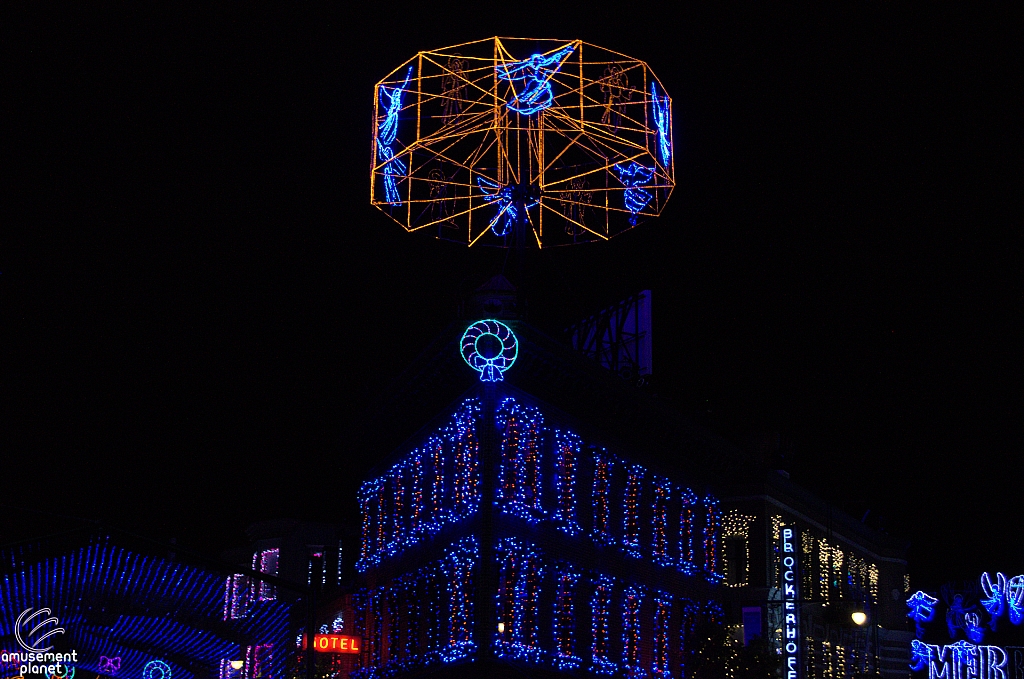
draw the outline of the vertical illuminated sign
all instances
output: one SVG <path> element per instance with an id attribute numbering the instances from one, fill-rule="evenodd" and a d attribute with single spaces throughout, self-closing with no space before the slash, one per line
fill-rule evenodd
<path id="1" fill-rule="evenodd" d="M 800 639 L 799 610 L 798 597 L 799 593 L 798 562 L 793 528 L 783 526 L 780 537 L 781 575 L 782 580 L 781 585 L 783 605 L 782 654 L 785 679 L 799 679 L 799 661 Z"/>

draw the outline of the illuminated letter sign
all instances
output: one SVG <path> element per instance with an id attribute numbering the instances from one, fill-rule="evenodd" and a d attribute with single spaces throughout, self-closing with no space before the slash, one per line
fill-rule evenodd
<path id="1" fill-rule="evenodd" d="M 316 634 L 314 637 L 314 646 L 317 652 L 330 653 L 357 654 L 361 652 L 361 637 L 336 634 Z"/>
<path id="2" fill-rule="evenodd" d="M 798 559 L 793 528 L 783 526 L 780 536 L 781 586 L 783 604 L 782 649 L 783 665 L 786 679 L 797 679 L 799 675 L 800 632 L 798 598 L 799 591 L 798 586 L 799 580 L 797 576 Z"/>
<path id="3" fill-rule="evenodd" d="M 1008 654 L 1002 647 L 985 645 L 978 646 L 962 640 L 953 644 L 941 646 L 923 643 L 915 639 L 911 644 L 912 659 L 911 670 L 917 671 L 928 669 L 930 679 L 1009 679 L 1008 664 Z"/>

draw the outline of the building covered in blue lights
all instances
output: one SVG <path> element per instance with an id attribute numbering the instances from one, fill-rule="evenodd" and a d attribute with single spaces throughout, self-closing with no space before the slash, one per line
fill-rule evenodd
<path id="1" fill-rule="evenodd" d="M 287 675 L 290 652 L 294 645 L 289 607 L 269 596 L 250 596 L 251 588 L 232 588 L 230 577 L 226 589 L 224 574 L 183 562 L 179 555 L 129 547 L 104 535 L 75 535 L 59 541 L 47 540 L 8 548 L 0 552 L 3 576 L 0 580 L 0 644 L 8 661 L 0 664 L 0 677 L 51 676 L 24 669 L 10 656 L 51 630 L 59 630 L 37 646 L 55 653 L 74 653 L 74 662 L 51 675 L 64 678 L 98 676 L 132 679 L 282 679 Z"/>
<path id="2" fill-rule="evenodd" d="M 457 394 L 429 424 L 395 449 L 360 487 L 361 543 L 357 564 L 362 586 L 356 596 L 355 632 L 363 638 L 364 650 L 354 677 L 371 678 L 418 673 L 521 675 L 571 672 L 574 676 L 683 677 L 695 630 L 708 621 L 721 621 L 720 592 L 724 573 L 721 547 L 722 507 L 705 482 L 716 466 L 727 465 L 734 454 L 617 378 L 510 315 L 480 327 L 499 338 L 490 356 L 506 355 L 493 371 L 466 346 L 467 336 L 487 359 L 487 351 L 463 323 L 452 326 L 409 372 L 381 413 L 385 420 L 405 422 L 425 408 L 421 394 Z M 483 379 L 458 359 L 461 354 Z"/>

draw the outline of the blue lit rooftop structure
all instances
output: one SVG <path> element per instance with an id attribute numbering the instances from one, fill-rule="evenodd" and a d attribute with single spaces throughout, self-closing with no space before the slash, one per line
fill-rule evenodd
<path id="1" fill-rule="evenodd" d="M 701 621 L 722 619 L 718 589 L 722 576 L 720 503 L 707 488 L 708 469 L 688 475 L 719 450 L 678 421 L 662 421 L 653 432 L 640 430 L 659 412 L 641 392 L 556 344 L 524 323 L 508 318 L 505 322 L 517 339 L 518 357 L 499 380 L 483 381 L 459 359 L 467 327 L 488 322 L 471 319 L 449 329 L 425 355 L 428 367 L 416 365 L 393 393 L 413 384 L 409 401 L 389 404 L 391 408 L 415 408 L 416 393 L 464 389 L 425 426 L 387 457 L 360 487 L 361 545 L 357 568 L 363 576 L 356 625 L 365 643 L 357 678 L 374 679 L 441 668 L 447 673 L 560 673 L 568 670 L 579 676 L 682 676 L 686 644 Z M 685 463 L 643 444 L 668 432 L 681 435 L 667 446 L 692 453 Z M 633 403 L 633 410 L 606 415 L 618 400 Z M 605 410 L 588 407 L 603 399 Z"/>
<path id="2" fill-rule="evenodd" d="M 127 549 L 104 537 L 95 538 L 71 547 L 43 543 L 0 551 L 4 574 L 0 580 L 0 645 L 7 651 L 19 650 L 14 630 L 19 614 L 27 609 L 50 609 L 65 631 L 46 640 L 56 652 L 77 652 L 76 669 L 120 679 L 194 679 L 230 676 L 230 679 L 283 678 L 289 652 L 295 648 L 291 637 L 288 606 L 276 600 L 250 597 L 240 615 L 228 615 L 225 610 L 230 589 L 225 586 L 225 576 L 180 562 L 172 555 L 162 558 Z M 0 667 L 4 676 L 17 676 L 18 668 L 8 664 Z M 226 672 L 230 660 L 242 661 L 242 668 Z"/>

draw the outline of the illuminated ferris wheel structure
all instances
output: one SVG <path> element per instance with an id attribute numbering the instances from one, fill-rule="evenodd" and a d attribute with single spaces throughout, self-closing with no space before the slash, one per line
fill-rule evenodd
<path id="1" fill-rule="evenodd" d="M 606 240 L 661 213 L 674 187 L 671 99 L 645 62 L 577 40 L 532 40 L 496 37 L 416 54 L 376 85 L 371 173 L 371 202 L 408 231 L 430 230 L 436 237 L 469 245 L 545 247 Z"/>

